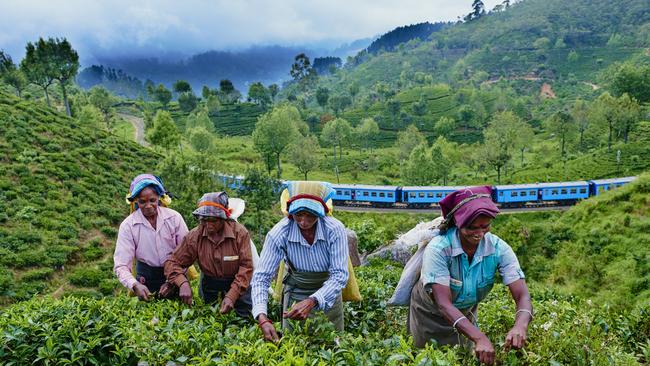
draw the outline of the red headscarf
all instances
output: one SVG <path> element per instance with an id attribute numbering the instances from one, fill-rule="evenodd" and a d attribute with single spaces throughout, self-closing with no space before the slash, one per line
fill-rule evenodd
<path id="1" fill-rule="evenodd" d="M 443 216 L 447 222 L 451 222 L 452 218 L 456 227 L 461 228 L 466 226 L 475 220 L 478 216 L 483 215 L 494 218 L 500 211 L 493 202 L 491 197 L 493 189 L 489 186 L 479 186 L 477 187 L 470 187 L 455 191 L 446 196 L 440 203 Z"/>

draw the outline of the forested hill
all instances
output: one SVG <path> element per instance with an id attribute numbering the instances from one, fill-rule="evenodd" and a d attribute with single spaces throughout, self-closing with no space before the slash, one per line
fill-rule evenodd
<path id="1" fill-rule="evenodd" d="M 414 41 L 400 45 L 394 52 L 385 52 L 375 55 L 364 53 L 359 54 L 354 62 L 357 66 L 342 71 L 333 81 L 332 89 L 346 90 L 349 83 L 356 83 L 362 87 L 371 87 L 378 82 L 388 83 L 394 86 L 404 82 L 404 77 L 417 72 L 429 73 L 438 81 L 444 82 L 474 79 L 481 82 L 490 78 L 530 76 L 578 81 L 595 81 L 598 73 L 613 62 L 626 60 L 644 53 L 646 47 L 650 47 L 650 12 L 647 0 L 577 0 L 573 1 L 553 0 L 524 0 L 508 7 L 503 7 L 470 21 L 449 26 L 420 42 Z"/>
<path id="2" fill-rule="evenodd" d="M 0 304 L 30 298 L 32 294 L 60 289 L 58 293 L 71 291 L 76 287 L 98 287 L 111 294 L 117 282 L 111 278 L 112 258 L 110 254 L 117 227 L 129 211 L 124 199 L 130 181 L 135 173 L 153 170 L 159 156 L 133 142 L 122 140 L 83 120 L 68 118 L 39 103 L 21 100 L 0 90 Z M 79 268 L 76 263 L 85 263 Z"/>

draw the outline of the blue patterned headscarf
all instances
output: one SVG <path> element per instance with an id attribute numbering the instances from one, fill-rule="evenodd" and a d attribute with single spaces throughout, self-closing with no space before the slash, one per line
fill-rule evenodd
<path id="1" fill-rule="evenodd" d="M 157 193 L 160 198 L 160 203 L 166 207 L 171 203 L 171 199 L 168 194 L 168 193 L 163 185 L 161 178 L 150 174 L 141 174 L 134 178 L 130 185 L 129 192 L 126 196 L 127 203 L 131 204 L 131 212 L 135 211 L 138 207 L 135 201 L 143 189 L 148 187 L 153 189 Z"/>
<path id="2" fill-rule="evenodd" d="M 288 215 L 292 215 L 301 211 L 307 211 L 319 217 L 324 217 L 329 211 L 327 203 L 333 196 L 335 192 L 330 183 L 313 181 L 290 181 L 286 183 L 289 196 L 287 204 Z"/>

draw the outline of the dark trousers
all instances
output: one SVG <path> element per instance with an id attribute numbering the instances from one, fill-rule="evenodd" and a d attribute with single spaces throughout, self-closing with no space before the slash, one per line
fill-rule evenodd
<path id="1" fill-rule="evenodd" d="M 150 266 L 144 262 L 136 261 L 136 280 L 141 283 L 145 285 L 151 293 L 159 292 L 160 288 L 166 281 L 163 267 L 156 267 Z"/>
<path id="2" fill-rule="evenodd" d="M 229 291 L 234 278 L 218 278 L 205 275 L 202 272 L 200 280 L 199 294 L 205 303 L 212 303 L 218 301 L 220 295 L 223 298 L 228 291 Z M 242 293 L 235 303 L 234 308 L 237 314 L 241 317 L 252 317 L 252 301 L 250 287 L 243 293 Z"/>

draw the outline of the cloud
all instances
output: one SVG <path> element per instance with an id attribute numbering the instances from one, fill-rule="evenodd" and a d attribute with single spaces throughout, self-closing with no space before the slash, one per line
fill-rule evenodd
<path id="1" fill-rule="evenodd" d="M 99 0 L 95 1 L 79 0 L 4 0 L 0 17 L 0 47 L 18 59 L 23 57 L 25 44 L 41 37 L 67 37 L 84 60 L 99 56 L 136 54 L 177 53 L 187 54 L 214 49 L 240 49 L 255 45 L 308 45 L 321 42 L 347 42 L 384 33 L 398 26 L 428 21 L 454 20 L 470 10 L 472 0 L 328 0 L 245 0 L 231 1 L 223 0 L 155 1 Z M 488 9 L 502 1 L 484 1 Z"/>

